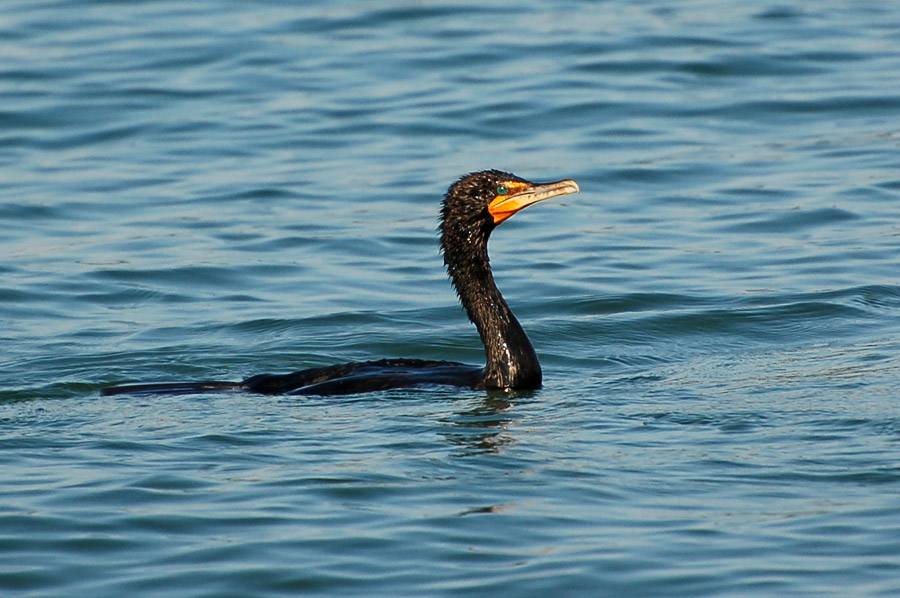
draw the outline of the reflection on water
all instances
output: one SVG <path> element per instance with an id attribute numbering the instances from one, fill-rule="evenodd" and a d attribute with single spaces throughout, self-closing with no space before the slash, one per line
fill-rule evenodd
<path id="1" fill-rule="evenodd" d="M 458 412 L 451 418 L 440 421 L 451 429 L 442 430 L 441 435 L 450 443 L 463 449 L 462 456 L 480 453 L 499 453 L 508 445 L 514 442 L 515 438 L 509 429 L 518 420 L 510 401 L 515 399 L 518 394 L 493 391 L 488 393 L 489 396 L 476 407 Z"/>

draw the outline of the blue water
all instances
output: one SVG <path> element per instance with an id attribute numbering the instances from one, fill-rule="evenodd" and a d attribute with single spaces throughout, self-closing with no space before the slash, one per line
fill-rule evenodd
<path id="1" fill-rule="evenodd" d="M 898 596 L 900 586 L 900 4 L 885 2 L 754 3 L 737 1 L 420 3 L 164 1 L 135 3 L 28 0 L 0 5 L 0 340 L 0 592 L 5 596 L 708 596 Z M 218 394 L 172 397 L 100 397 L 103 385 L 141 381 L 227 379 L 386 356 L 481 361 L 484 354 L 444 275 L 434 233 L 440 197 L 457 176 L 490 166 L 538 180 L 577 179 L 583 192 L 534 206 L 496 230 L 490 247 L 499 285 L 533 341 L 545 370 L 543 390 L 507 395 L 446 388 L 413 389 L 335 398 Z"/>

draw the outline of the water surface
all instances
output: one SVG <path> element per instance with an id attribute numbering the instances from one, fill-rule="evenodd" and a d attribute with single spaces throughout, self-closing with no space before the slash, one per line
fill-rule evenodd
<path id="1" fill-rule="evenodd" d="M 900 415 L 900 258 L 900 9 L 883 2 L 827 2 L 805 5 L 701 1 L 424 4 L 163 2 L 132 4 L 62 1 L 6 3 L 0 11 L 0 244 L 0 339 L 0 587 L 6 595 L 365 596 L 896 596 L 900 591 Z M 410 389 L 339 398 L 251 396 L 100 397 L 102 386 L 131 381 L 226 379 L 385 356 L 481 361 L 482 350 L 444 275 L 434 233 L 440 197 L 457 176 L 483 168 L 502 168 L 536 180 L 575 178 L 583 191 L 530 209 L 497 229 L 490 247 L 498 283 L 531 337 L 545 369 L 543 390 L 506 395 L 445 388 Z"/>

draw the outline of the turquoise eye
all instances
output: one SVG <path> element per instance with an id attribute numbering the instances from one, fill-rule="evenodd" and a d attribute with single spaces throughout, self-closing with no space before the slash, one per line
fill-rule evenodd
<path id="1" fill-rule="evenodd" d="M 506 195 L 508 194 L 508 190 L 506 186 L 501 184 L 502 185 L 498 185 L 497 190 L 497 194 L 500 195 Z"/>

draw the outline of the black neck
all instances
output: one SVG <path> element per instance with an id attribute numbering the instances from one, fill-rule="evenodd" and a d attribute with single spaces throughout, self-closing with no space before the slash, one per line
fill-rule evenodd
<path id="1" fill-rule="evenodd" d="M 445 235 L 443 246 L 449 274 L 470 320 L 475 324 L 485 348 L 486 357 L 485 386 L 493 388 L 539 388 L 542 380 L 541 368 L 536 354 L 527 336 L 497 288 L 492 275 L 487 249 L 489 230 L 483 235 L 454 236 L 452 240 Z"/>

